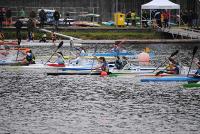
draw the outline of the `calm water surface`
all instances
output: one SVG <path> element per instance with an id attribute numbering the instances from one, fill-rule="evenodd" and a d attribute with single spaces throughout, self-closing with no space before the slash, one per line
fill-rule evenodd
<path id="1" fill-rule="evenodd" d="M 86 134 L 121 134 L 146 133 L 167 134 L 171 133 L 180 134 L 200 134 L 200 89 L 186 89 L 182 87 L 182 83 L 140 83 L 140 77 L 112 77 L 86 76 L 46 76 L 46 70 L 24 70 L 19 67 L 0 67 L 0 117 L 0 133 L 31 133 Z M 146 46 L 154 50 L 159 61 L 163 60 L 175 50 L 180 50 L 180 55 L 178 59 L 184 64 L 188 64 L 191 57 L 192 49 L 194 45 L 188 44 L 175 45 L 167 44 L 154 45 L 156 44 L 144 45 L 139 45 L 136 44 L 124 46 L 130 50 L 135 49 L 140 51 Z M 43 57 L 50 55 L 54 48 L 38 47 L 32 49 L 35 54 L 42 57 L 37 61 L 47 59 Z M 103 48 L 99 48 L 99 51 L 103 51 Z"/>

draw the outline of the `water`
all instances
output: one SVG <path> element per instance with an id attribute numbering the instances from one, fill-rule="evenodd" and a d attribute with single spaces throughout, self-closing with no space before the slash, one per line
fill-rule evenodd
<path id="1" fill-rule="evenodd" d="M 182 83 L 140 83 L 140 77 L 110 77 L 88 76 L 46 76 L 46 70 L 23 70 L 19 67 L 0 67 L 1 74 L 0 77 L 0 133 L 48 133 L 53 134 L 57 133 L 66 134 L 101 134 L 105 133 L 110 134 L 121 134 L 146 133 L 167 134 L 171 133 L 180 134 L 196 134 L 200 133 L 200 89 L 186 89 L 182 87 Z M 192 50 L 193 46 L 187 44 L 183 45 L 174 45 L 172 46 L 165 44 L 156 45 L 152 44 L 147 46 L 154 50 L 158 55 L 158 59 L 162 59 L 178 48 L 181 52 L 179 60 L 184 62 L 188 65 L 189 61 L 184 59 L 191 59 L 189 54 Z M 33 48 L 33 51 L 41 56 L 47 56 L 53 49 L 43 47 Z M 135 48 L 140 51 L 145 45 L 125 46 L 130 49 Z M 99 50 L 103 50 L 101 47 Z M 48 52 L 47 54 L 43 52 Z"/>

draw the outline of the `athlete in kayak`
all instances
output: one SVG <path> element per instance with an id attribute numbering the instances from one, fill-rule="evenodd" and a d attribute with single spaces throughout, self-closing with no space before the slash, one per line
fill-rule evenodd
<path id="1" fill-rule="evenodd" d="M 122 47 L 122 44 L 126 41 L 116 41 L 114 45 L 113 44 L 113 48 L 109 51 L 117 53 L 123 52 L 126 52 L 125 48 Z"/>
<path id="2" fill-rule="evenodd" d="M 196 72 L 194 76 L 195 77 L 200 77 L 200 60 L 196 61 L 198 62 L 195 62 L 197 66 L 198 67 Z"/>
<path id="3" fill-rule="evenodd" d="M 180 74 L 180 68 L 179 63 L 175 61 L 172 57 L 170 57 L 168 58 L 169 62 L 169 63 L 165 69 L 166 70 L 162 70 L 156 73 L 156 76 L 158 76 L 158 75 L 163 73 L 172 74 Z"/>
<path id="4" fill-rule="evenodd" d="M 108 64 L 105 59 L 105 57 L 101 57 L 97 58 L 95 55 L 95 57 L 99 63 L 99 66 L 95 67 L 95 69 L 99 71 L 100 70 L 108 73 L 109 72 L 109 68 Z"/>
<path id="5" fill-rule="evenodd" d="M 27 65 L 31 64 L 35 64 L 35 57 L 31 50 L 27 51 L 26 55 L 27 54 L 24 60 L 24 64 L 29 64 Z"/>
<path id="6" fill-rule="evenodd" d="M 62 52 L 57 52 L 56 55 L 57 55 L 57 59 L 56 59 L 55 63 L 62 64 L 64 64 L 65 63 Z"/>

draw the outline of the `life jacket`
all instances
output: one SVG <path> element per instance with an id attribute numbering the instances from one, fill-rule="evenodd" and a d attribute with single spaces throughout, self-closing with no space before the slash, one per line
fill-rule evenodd
<path id="1" fill-rule="evenodd" d="M 29 64 L 34 64 L 35 62 L 35 56 L 31 53 L 29 54 L 27 54 L 26 59 Z"/>
<path id="2" fill-rule="evenodd" d="M 107 62 L 104 62 L 101 67 L 101 70 L 107 72 L 109 72 L 109 70 Z"/>
<path id="3" fill-rule="evenodd" d="M 180 72 L 179 64 L 178 63 L 176 64 L 169 64 L 166 68 L 167 72 L 168 70 L 170 74 L 179 74 Z"/>
<path id="4" fill-rule="evenodd" d="M 118 69 L 122 69 L 123 68 L 123 64 L 122 64 L 121 60 L 116 60 L 115 63 L 116 68 Z"/>

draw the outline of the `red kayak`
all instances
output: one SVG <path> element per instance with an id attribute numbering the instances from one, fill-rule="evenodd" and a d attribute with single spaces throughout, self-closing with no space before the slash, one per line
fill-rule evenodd
<path id="1" fill-rule="evenodd" d="M 48 66 L 57 67 L 65 67 L 65 64 L 52 63 L 47 63 Z"/>

